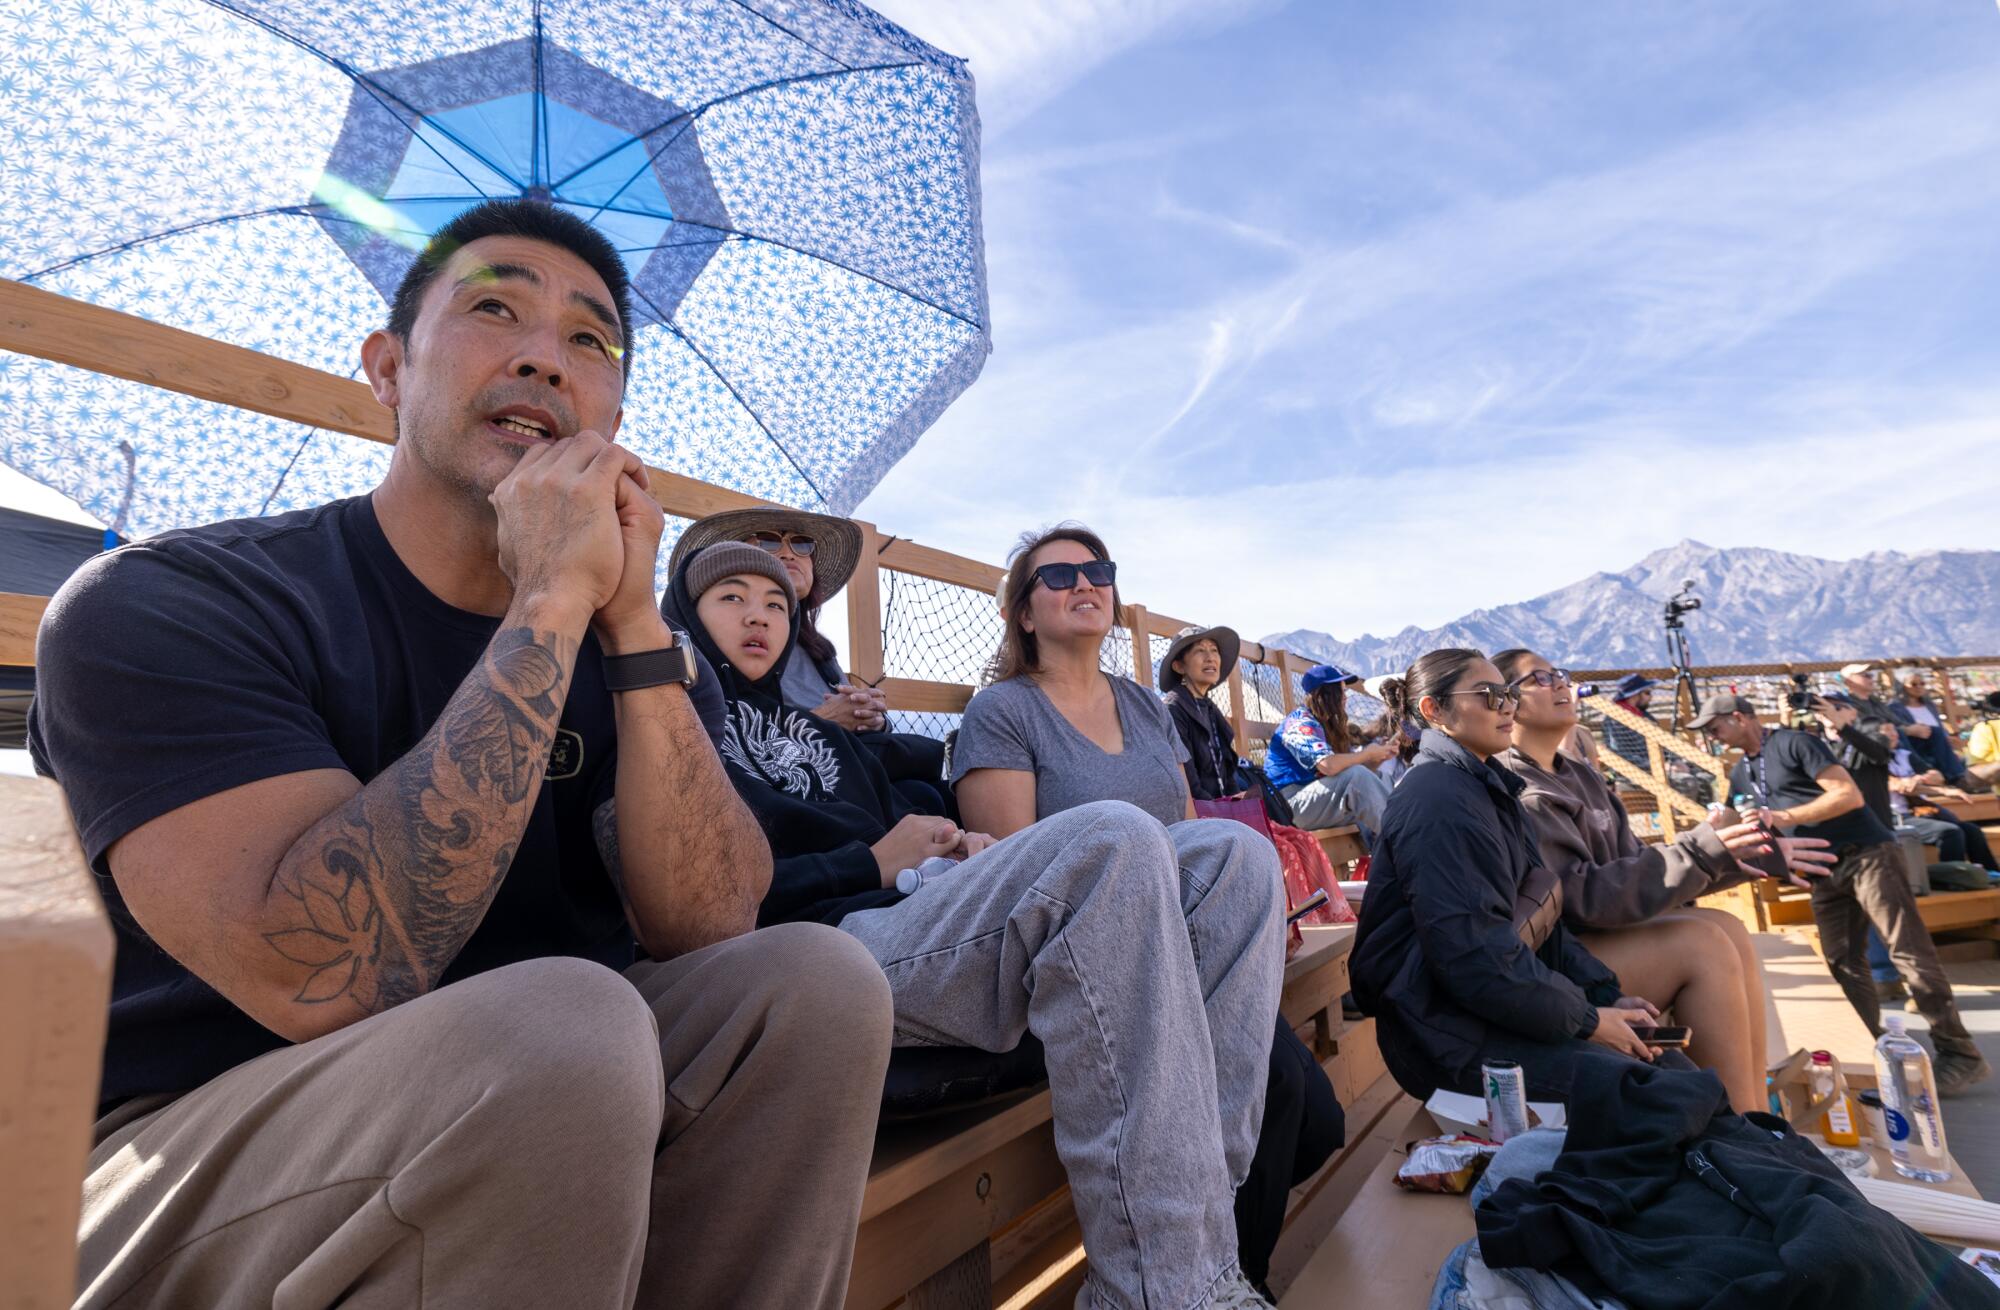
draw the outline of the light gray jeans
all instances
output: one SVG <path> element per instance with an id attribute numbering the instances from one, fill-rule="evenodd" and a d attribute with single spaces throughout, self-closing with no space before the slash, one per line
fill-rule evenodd
<path id="1" fill-rule="evenodd" d="M 1259 1131 L 1283 967 L 1282 878 L 1274 848 L 1248 827 L 1225 819 L 1182 822 L 1168 829 L 1128 803 L 1105 800 L 1055 814 L 926 883 L 901 904 L 850 915 L 839 925 L 868 947 L 891 982 L 898 1045 L 945 1044 L 1005 1052 L 1032 1030 L 1046 1047 L 1057 1149 L 1068 1171 L 1090 1267 L 1078 1306 L 1186 1310 L 1206 1305 L 1218 1281 L 1237 1270 L 1233 1193 L 1247 1173 Z"/>
<path id="2" fill-rule="evenodd" d="M 1355 824 L 1361 828 L 1368 844 L 1372 847 L 1390 796 L 1390 785 L 1371 768 L 1357 764 L 1329 777 L 1322 776 L 1284 789 L 1282 794 L 1292 807 L 1299 829 L 1312 830 Z"/>

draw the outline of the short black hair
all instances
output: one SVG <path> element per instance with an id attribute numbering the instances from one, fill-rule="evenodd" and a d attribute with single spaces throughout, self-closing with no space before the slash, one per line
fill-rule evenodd
<path id="1" fill-rule="evenodd" d="M 625 265 L 613 244 L 598 228 L 574 214 L 546 202 L 524 198 L 488 200 L 459 213 L 436 232 L 405 273 L 392 300 L 387 330 L 407 343 L 425 293 L 454 252 L 470 242 L 492 236 L 519 237 L 541 241 L 575 254 L 598 274 L 613 298 L 622 346 L 621 366 L 629 377 L 632 355 L 629 279 Z"/>

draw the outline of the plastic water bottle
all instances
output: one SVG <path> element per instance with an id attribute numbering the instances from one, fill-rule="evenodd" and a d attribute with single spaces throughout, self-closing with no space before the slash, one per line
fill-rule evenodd
<path id="1" fill-rule="evenodd" d="M 1951 1179 L 1931 1060 L 1922 1047 L 1905 1033 L 1903 1015 L 1885 1015 L 1886 1030 L 1875 1046 L 1879 1087 L 1894 1166 L 1903 1177 L 1937 1184 Z"/>

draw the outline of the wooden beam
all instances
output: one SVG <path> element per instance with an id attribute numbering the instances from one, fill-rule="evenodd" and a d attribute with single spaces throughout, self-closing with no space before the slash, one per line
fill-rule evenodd
<path id="1" fill-rule="evenodd" d="M 48 604 L 47 597 L 0 592 L 0 666 L 32 667 L 35 661 L 35 641 L 39 625 Z"/>
<path id="2" fill-rule="evenodd" d="M 852 676 L 872 687 L 884 679 L 884 644 L 882 621 L 879 557 L 883 540 L 873 524 L 857 521 L 861 537 L 859 561 L 846 586 L 849 633 L 849 671 Z"/>
<path id="3" fill-rule="evenodd" d="M 393 418 L 364 383 L 10 280 L 0 279 L 0 349 L 45 359 L 318 428 L 388 444 L 395 442 Z M 696 519 L 728 509 L 769 505 L 773 502 L 653 467 L 650 491 L 669 514 Z"/>
<path id="4" fill-rule="evenodd" d="M 386 443 L 394 441 L 392 418 L 363 383 L 17 282 L 0 278 L 0 348 L 182 393 L 196 398 Z"/>
<path id="5" fill-rule="evenodd" d="M 1240 661 L 1232 668 L 1228 679 L 1231 701 L 1230 719 L 1233 731 L 1234 747 L 1240 757 L 1248 757 L 1249 745 L 1245 730 L 1246 720 L 1244 684 Z"/>
<path id="6" fill-rule="evenodd" d="M 1004 569 L 899 538 L 891 538 L 881 551 L 880 560 L 883 567 L 995 595 L 1005 573 Z"/>
<path id="7" fill-rule="evenodd" d="M 879 684 L 891 709 L 908 712 L 961 713 L 976 690 L 971 686 L 914 679 L 886 678 Z"/>

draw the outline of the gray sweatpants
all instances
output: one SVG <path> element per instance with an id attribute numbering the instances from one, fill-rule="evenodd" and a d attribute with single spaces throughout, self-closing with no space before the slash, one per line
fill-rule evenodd
<path id="1" fill-rule="evenodd" d="M 1371 845 L 1380 829 L 1391 791 L 1390 784 L 1371 768 L 1361 765 L 1353 765 L 1332 776 L 1321 776 L 1304 783 L 1284 788 L 1282 794 L 1293 809 L 1297 827 L 1307 831 L 1354 824 L 1362 829 L 1366 842 Z"/>
<path id="2" fill-rule="evenodd" d="M 1282 878 L 1275 850 L 1249 827 L 1225 820 L 1201 820 L 1165 827 L 1128 803 L 1105 800 L 1053 815 L 941 875 L 895 906 L 852 914 L 841 922 L 879 961 L 893 989 L 897 1044 L 954 1044 L 1005 1052 L 1032 1030 L 1046 1047 L 1057 1149 L 1067 1169 L 1089 1261 L 1088 1281 L 1078 1305 L 1178 1310 L 1205 1305 L 1216 1282 L 1237 1267 L 1232 1197 L 1249 1168 L 1259 1130 L 1283 970 Z"/>
<path id="3" fill-rule="evenodd" d="M 817 924 L 760 930 L 666 962 L 644 962 L 621 974 L 580 959 L 541 959 L 479 974 L 323 1037 L 263 1055 L 170 1102 L 127 1104 L 99 1123 L 83 1203 L 78 1307 L 268 1307 L 272 1310 L 542 1307 L 780 1306 L 838 1308 L 843 1304 L 889 1050 L 890 1000 L 874 962 L 845 935 Z"/>

